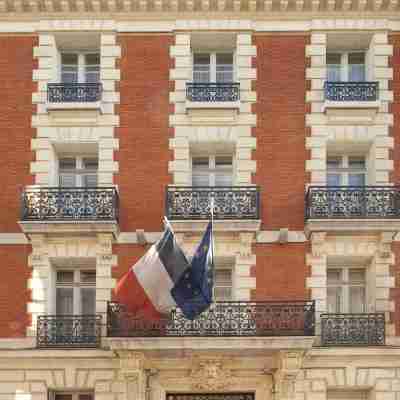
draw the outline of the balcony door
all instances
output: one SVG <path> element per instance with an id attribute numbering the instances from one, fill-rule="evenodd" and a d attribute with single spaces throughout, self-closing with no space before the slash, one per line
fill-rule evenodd
<path id="1" fill-rule="evenodd" d="M 327 161 L 327 186 L 348 186 L 352 187 L 357 186 L 364 186 L 366 183 L 366 160 L 364 156 L 350 156 L 345 155 L 341 156 L 328 156 Z"/>
<path id="2" fill-rule="evenodd" d="M 55 304 L 56 312 L 56 324 L 53 334 L 56 334 L 56 340 L 63 342 L 79 342 L 79 340 L 86 343 L 96 340 L 96 327 L 93 322 L 93 318 L 86 318 L 83 316 L 92 317 L 96 314 L 96 293 L 95 289 L 96 281 L 96 274 L 95 270 L 81 270 L 57 270 L 56 273 Z"/>
<path id="3" fill-rule="evenodd" d="M 59 186 L 68 188 L 77 187 L 97 187 L 97 181 L 98 159 L 95 157 L 84 157 L 80 156 L 70 157 L 68 156 L 59 158 Z"/>
<path id="4" fill-rule="evenodd" d="M 61 83 L 96 83 L 100 81 L 100 53 L 69 53 L 61 53 Z"/>
<path id="5" fill-rule="evenodd" d="M 333 52 L 331 53 L 327 53 L 326 57 L 327 71 L 327 80 L 331 82 L 364 82 L 366 79 L 365 52 Z"/>
<path id="6" fill-rule="evenodd" d="M 234 80 L 234 60 L 233 53 L 227 53 L 223 52 L 213 53 L 199 52 L 193 54 L 193 83 L 232 83 Z"/>
<path id="7" fill-rule="evenodd" d="M 328 313 L 364 313 L 367 311 L 366 302 L 366 268 L 350 267 L 332 267 L 327 269 L 327 305 Z"/>
<path id="8" fill-rule="evenodd" d="M 229 187 L 233 186 L 233 159 L 232 155 L 212 155 L 208 156 L 192 156 L 192 185 L 195 187 L 212 187 L 216 186 Z"/>

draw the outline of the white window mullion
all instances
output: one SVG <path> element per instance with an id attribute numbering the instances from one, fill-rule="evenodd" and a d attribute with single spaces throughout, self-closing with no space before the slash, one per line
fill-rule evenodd
<path id="1" fill-rule="evenodd" d="M 211 53 L 210 56 L 210 81 L 213 83 L 217 82 L 216 81 L 216 53 Z"/>
<path id="2" fill-rule="evenodd" d="M 349 53 L 343 53 L 342 56 L 342 81 L 348 81 L 349 75 L 348 55 L 348 54 Z"/>
<path id="3" fill-rule="evenodd" d="M 82 54 L 82 53 L 78 55 L 78 83 L 84 83 L 85 81 L 85 54 Z"/>
<path id="4" fill-rule="evenodd" d="M 74 271 L 74 290 L 73 303 L 74 301 L 73 307 L 73 311 L 74 315 L 80 315 L 81 311 L 80 306 L 81 296 L 79 283 L 80 281 L 80 272 L 81 271 L 78 270 Z"/>

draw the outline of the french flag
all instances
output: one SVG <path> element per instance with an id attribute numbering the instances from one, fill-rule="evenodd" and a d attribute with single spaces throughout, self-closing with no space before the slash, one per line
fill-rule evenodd
<path id="1" fill-rule="evenodd" d="M 193 319 L 211 305 L 212 280 L 210 276 L 212 263 L 212 226 L 210 222 L 191 265 L 177 243 L 173 232 L 168 222 L 160 240 L 151 247 L 146 253 L 118 282 L 115 291 L 115 300 L 124 305 L 127 311 L 139 315 L 147 320 L 158 319 L 164 314 L 168 313 L 173 309 L 179 307 L 187 318 Z"/>

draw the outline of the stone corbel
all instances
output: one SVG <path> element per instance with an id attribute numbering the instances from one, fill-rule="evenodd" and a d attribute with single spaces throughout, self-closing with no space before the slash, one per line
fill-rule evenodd
<path id="1" fill-rule="evenodd" d="M 325 252 L 325 246 L 326 232 L 313 232 L 311 238 L 311 245 L 312 255 L 315 257 L 322 257 Z"/>
<path id="2" fill-rule="evenodd" d="M 392 245 L 393 239 L 396 233 L 394 232 L 382 232 L 380 235 L 379 246 L 378 244 L 377 255 L 381 258 L 386 259 L 391 258 L 392 254 Z"/>
<path id="3" fill-rule="evenodd" d="M 30 240 L 32 248 L 32 252 L 29 257 L 29 265 L 32 266 L 36 265 L 37 266 L 42 264 L 46 264 L 48 260 L 48 253 L 46 235 L 38 235 L 36 234 L 31 236 Z"/>
<path id="4" fill-rule="evenodd" d="M 243 232 L 239 234 L 240 244 L 239 252 L 240 256 L 247 257 L 251 256 L 252 252 L 252 244 L 255 239 L 255 233 L 251 232 Z"/>
<path id="5" fill-rule="evenodd" d="M 305 352 L 293 350 L 294 351 L 280 351 L 279 356 L 279 367 L 275 373 L 274 377 L 276 384 L 276 393 L 278 400 L 287 400 L 295 398 L 295 384 L 296 378 L 302 367 Z"/>

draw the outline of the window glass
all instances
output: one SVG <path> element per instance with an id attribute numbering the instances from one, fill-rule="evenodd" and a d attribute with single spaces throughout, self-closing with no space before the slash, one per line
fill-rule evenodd
<path id="1" fill-rule="evenodd" d="M 56 277 L 57 283 L 64 284 L 71 284 L 73 283 L 74 273 L 73 271 L 57 271 L 57 273 Z"/>
<path id="2" fill-rule="evenodd" d="M 81 314 L 84 315 L 88 315 L 95 314 L 95 288 L 81 288 L 80 292 L 81 302 Z"/>
<path id="3" fill-rule="evenodd" d="M 349 168 L 353 170 L 356 169 L 360 170 L 364 170 L 366 166 L 366 162 L 364 157 L 356 157 L 350 156 L 349 159 Z"/>
<path id="4" fill-rule="evenodd" d="M 220 53 L 216 55 L 216 82 L 225 83 L 229 83 L 233 81 L 233 53 Z"/>
<path id="5" fill-rule="evenodd" d="M 193 81 L 196 82 L 200 83 L 202 82 L 206 83 L 210 82 L 210 54 L 204 53 L 195 53 L 193 57 L 194 58 L 193 73 Z"/>
<path id="6" fill-rule="evenodd" d="M 349 69 L 349 76 L 348 80 L 356 82 L 365 81 L 365 54 L 361 52 L 356 52 L 358 53 L 349 53 L 348 57 Z"/>
<path id="7" fill-rule="evenodd" d="M 56 314 L 59 315 L 69 315 L 73 314 L 73 289 L 71 286 L 70 288 L 66 287 L 58 287 L 56 290 Z"/>
<path id="8" fill-rule="evenodd" d="M 232 296 L 232 269 L 214 269 L 214 299 L 217 301 L 224 301 L 231 300 Z"/>
<path id="9" fill-rule="evenodd" d="M 340 168 L 341 164 L 341 158 L 339 157 L 328 157 L 327 160 L 327 169 L 329 170 L 336 169 Z"/>
<path id="10" fill-rule="evenodd" d="M 337 81 L 341 81 L 341 54 L 333 53 L 327 53 L 326 59 L 327 67 L 327 80 L 330 81 L 336 82 Z"/>
<path id="11" fill-rule="evenodd" d="M 75 170 L 76 166 L 76 159 L 74 158 L 60 158 L 59 161 L 59 169 L 62 170 Z"/>
<path id="12" fill-rule="evenodd" d="M 61 83 L 78 83 L 78 55 L 69 53 L 61 53 Z"/>
<path id="13" fill-rule="evenodd" d="M 327 176 L 327 186 L 341 186 L 341 178 L 340 174 L 336 174 L 328 173 Z"/>
<path id="14" fill-rule="evenodd" d="M 348 185 L 349 186 L 365 186 L 365 174 L 349 174 Z"/>
<path id="15" fill-rule="evenodd" d="M 95 284 L 96 280 L 96 271 L 92 270 L 81 270 L 80 273 L 80 282 L 86 284 Z"/>
<path id="16" fill-rule="evenodd" d="M 97 53 L 92 53 L 90 54 L 86 54 L 85 57 L 85 81 L 89 83 L 95 83 L 100 81 L 100 55 Z"/>

